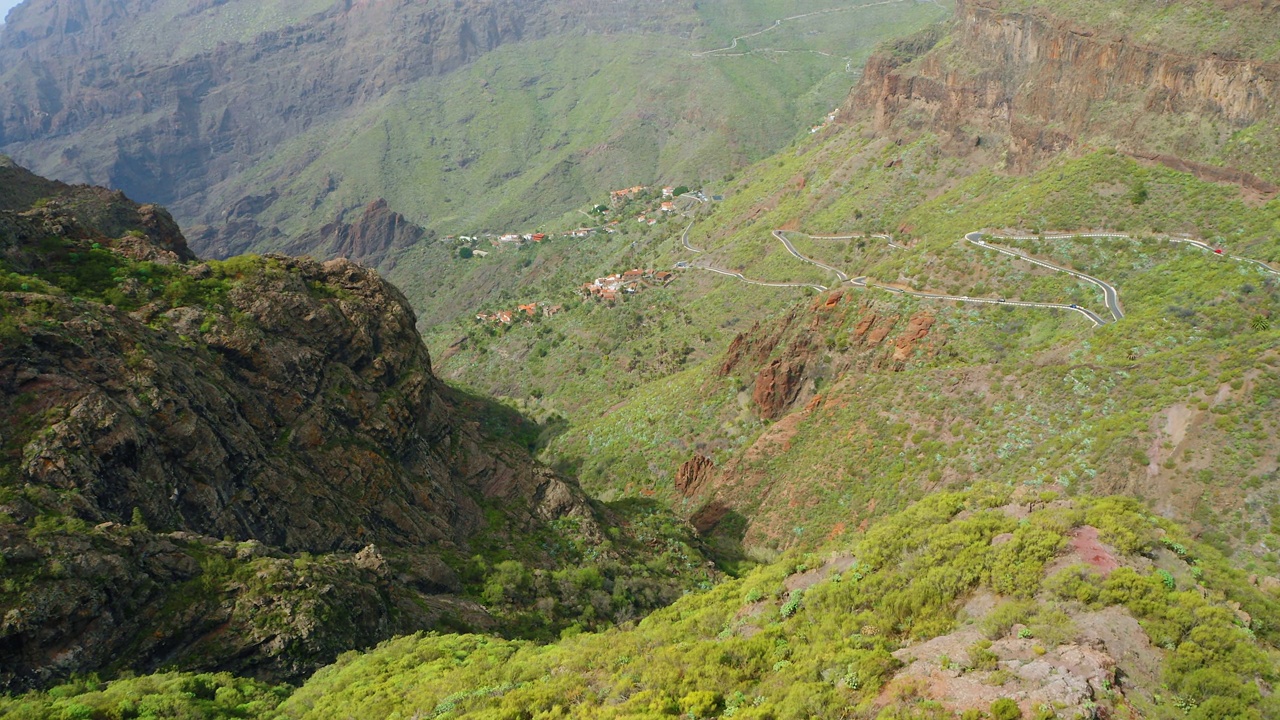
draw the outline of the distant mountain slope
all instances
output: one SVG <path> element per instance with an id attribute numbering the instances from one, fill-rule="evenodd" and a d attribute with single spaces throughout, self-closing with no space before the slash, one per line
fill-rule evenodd
<path id="1" fill-rule="evenodd" d="M 941 5 L 898 2 L 837 6 L 842 12 L 789 21 L 752 48 L 758 54 L 694 58 L 693 52 L 730 44 L 732 36 L 770 27 L 776 19 L 826 7 L 814 0 L 731 7 L 723 3 L 532 0 L 325 2 L 223 2 L 31 0 L 16 10 L 0 36 L 0 148 L 48 176 L 121 188 L 131 195 L 171 207 L 203 255 L 224 256 L 245 250 L 273 248 L 380 199 L 427 230 L 494 229 L 558 217 L 614 184 L 714 177 L 777 149 L 842 98 L 867 52 L 882 37 L 911 31 L 946 14 Z"/>

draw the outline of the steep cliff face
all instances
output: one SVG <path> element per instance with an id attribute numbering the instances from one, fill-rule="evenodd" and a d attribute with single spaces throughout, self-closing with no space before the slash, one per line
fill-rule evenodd
<path id="1" fill-rule="evenodd" d="M 379 199 L 368 204 L 353 222 L 345 222 L 340 219 L 295 239 L 285 248 L 288 253 L 309 253 L 318 257 L 336 257 L 353 259 L 366 266 L 377 267 L 395 251 L 409 247 L 426 236 L 426 231 L 390 208 L 385 199 Z"/>
<path id="2" fill-rule="evenodd" d="M 346 650 L 397 634 L 432 627 L 489 627 L 495 622 L 482 606 L 458 596 L 477 542 L 537 566 L 556 567 L 548 543 L 602 540 L 601 514 L 576 486 L 537 464 L 515 440 L 522 418 L 482 400 L 457 394 L 437 380 L 404 297 L 375 273 L 344 259 L 323 263 L 277 255 L 197 263 L 164 210 L 135 205 L 117 193 L 47 182 L 6 165 L 3 180 L 41 189 L 41 199 L 31 209 L 0 211 L 0 605 L 0 649 L 8 660 L 0 670 L 0 688 L 22 688 L 74 672 L 167 666 L 237 669 L 276 679 L 296 678 Z M 551 532 L 551 522 L 568 523 L 573 530 Z M 119 236 L 91 223 L 103 217 Z"/>
<path id="3" fill-rule="evenodd" d="M 1152 45 L 1148 35 L 1136 41 L 1114 25 L 1071 16 L 1065 7 L 1012 7 L 1012 3 L 967 0 L 958 4 L 955 18 L 945 31 L 938 30 L 901 42 L 873 58 L 843 117 L 870 117 L 877 131 L 931 129 L 958 151 L 998 142 L 1008 151 L 1007 162 L 1014 169 L 1027 169 L 1054 153 L 1069 149 L 1108 146 L 1211 179 L 1236 183 L 1252 192 L 1274 196 L 1280 176 L 1275 147 L 1280 80 L 1280 64 L 1265 54 L 1259 57 L 1202 49 L 1203 43 Z M 1253 6 L 1215 7 L 1223 25 L 1259 24 L 1280 34 L 1280 21 L 1274 12 L 1252 13 Z M 1167 34 L 1170 42 L 1184 38 L 1178 30 L 1192 21 L 1175 19 Z"/>

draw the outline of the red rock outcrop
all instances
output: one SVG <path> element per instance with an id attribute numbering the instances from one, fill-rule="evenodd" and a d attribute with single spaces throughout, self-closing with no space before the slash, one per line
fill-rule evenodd
<path id="1" fill-rule="evenodd" d="M 929 313 L 918 313 L 909 320 L 907 328 L 902 335 L 895 340 L 893 358 L 894 362 L 905 362 L 911 355 L 916 343 L 927 336 L 935 318 Z"/>
<path id="2" fill-rule="evenodd" d="M 675 480 L 676 490 L 685 497 L 689 497 L 698 494 L 715 470 L 715 465 L 711 458 L 700 454 L 696 454 L 678 468 Z"/>
<path id="3" fill-rule="evenodd" d="M 775 419 L 783 414 L 795 400 L 800 390 L 805 368 L 803 361 L 787 360 L 780 358 L 772 361 L 757 374 L 752 399 L 761 417 L 771 419 Z"/>
<path id="4" fill-rule="evenodd" d="M 1234 182 L 1255 192 L 1274 194 L 1280 173 L 1272 154 L 1226 143 L 1236 131 L 1262 122 L 1274 127 L 1280 105 L 1280 64 L 1207 53 L 1198 55 L 1186 47 L 1148 47 L 1101 27 L 1083 27 L 1073 19 L 1054 16 L 1041 7 L 1024 12 L 1006 10 L 996 1 L 960 0 L 947 42 L 937 44 L 940 33 L 925 33 L 899 43 L 868 61 L 862 81 L 839 116 L 846 122 L 865 117 L 869 108 L 876 131 L 906 131 L 926 124 L 958 149 L 986 145 L 994 134 L 1007 145 L 1014 168 L 1029 169 L 1042 159 L 1072 146 L 1102 144 L 1214 180 Z M 1212 127 L 1212 132 L 1179 131 L 1176 127 Z"/>

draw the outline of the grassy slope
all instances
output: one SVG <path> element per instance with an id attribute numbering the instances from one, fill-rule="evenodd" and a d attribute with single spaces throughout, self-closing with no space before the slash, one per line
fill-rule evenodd
<path id="1" fill-rule="evenodd" d="M 155 676 L 111 683 L 83 682 L 0 702 L 0 711 L 13 718 L 89 718 L 129 703 L 162 702 L 193 717 L 294 718 L 367 717 L 698 717 L 797 718 L 816 717 L 943 718 L 959 716 L 929 697 L 929 686 L 898 677 L 904 664 L 891 652 L 957 630 L 993 639 L 1026 638 L 1045 657 L 1089 632 L 1083 619 L 1096 612 L 1139 619 L 1142 653 L 1119 656 L 1119 684 L 1106 683 L 1079 712 L 1132 713 L 1151 718 L 1264 718 L 1280 710 L 1263 689 L 1276 679 L 1279 602 L 1254 587 L 1210 548 L 1196 543 L 1179 527 L 1152 517 L 1130 499 L 1051 501 L 1051 495 L 1010 504 L 1009 489 L 987 484 L 965 493 L 938 493 L 853 538 L 830 544 L 820 553 L 792 556 L 660 610 L 633 627 L 571 637 L 546 646 L 467 635 L 415 636 L 391 641 L 366 654 L 349 653 L 294 692 L 247 683 L 225 676 Z M 1067 536 L 1084 524 L 1097 528 L 1123 566 L 1105 579 L 1086 566 L 1050 562 L 1070 553 Z M 955 657 L 917 658 L 946 665 L 1012 695 L 1023 687 L 1010 673 L 993 672 L 994 656 L 980 640 Z M 815 585 L 797 590 L 795 574 L 842 558 L 844 570 L 819 574 Z M 974 592 L 996 593 L 996 609 L 975 616 L 960 609 Z M 1055 717 L 1053 708 L 1029 708 L 1038 717 Z"/>
<path id="2" fill-rule="evenodd" d="M 1197 520 L 1222 549 L 1246 548 L 1242 561 L 1267 573 L 1276 571 L 1274 515 L 1280 503 L 1275 477 L 1275 410 L 1274 330 L 1255 330 L 1252 321 L 1280 311 L 1275 282 L 1251 267 L 1150 238 L 1136 241 L 1037 241 L 1021 243 L 1027 251 L 1108 279 L 1119 286 L 1128 317 L 1122 323 L 1092 332 L 1079 316 L 1036 310 L 947 305 L 860 291 L 855 308 L 824 328 L 828 344 L 818 362 L 836 366 L 857 354 L 839 346 L 865 311 L 902 315 L 933 313 L 946 353 L 909 363 L 905 373 L 869 372 L 827 377 L 828 403 L 802 424 L 786 450 L 742 462 L 739 471 L 797 494 L 787 504 L 760 494 L 737 498 L 744 513 L 759 512 L 749 543 L 810 543 L 838 526 L 847 507 L 893 509 L 930 487 L 980 477 L 1134 493 L 1158 503 L 1159 511 Z M 979 228 L 1122 229 L 1137 235 L 1179 231 L 1224 242 L 1231 252 L 1263 259 L 1280 257 L 1276 236 L 1280 203 L 1248 204 L 1233 189 L 1103 152 L 1063 161 L 1027 178 L 982 171 L 955 182 L 955 164 L 937 153 L 929 137 L 900 146 L 866 141 L 850 130 L 756 165 L 729 187 L 730 196 L 691 230 L 691 243 L 751 277 L 830 278 L 788 256 L 768 234 L 771 227 L 792 226 L 813 232 L 868 232 L 908 225 L 903 252 L 880 242 L 796 240 L 801 248 L 856 274 L 959 294 L 1077 303 L 1104 313 L 1097 288 L 963 243 L 962 233 Z M 592 305 L 455 350 L 438 364 L 451 379 L 518 397 L 537 387 L 540 405 L 567 413 L 567 423 L 545 456 L 579 472 L 584 485 L 608 497 L 644 492 L 685 507 L 670 485 L 676 466 L 697 448 L 722 463 L 739 458 L 767 427 L 744 408 L 750 375 L 716 378 L 720 347 L 752 317 L 767 323 L 792 309 L 803 291 L 757 289 L 690 270 L 671 287 L 610 312 Z M 1165 409 L 1181 404 L 1195 409 L 1198 439 L 1174 452 L 1159 429 Z M 644 244 L 643 256 L 660 266 L 692 257 L 678 245 L 679 227 L 669 226 Z M 676 367 L 654 363 L 662 340 L 699 336 L 707 337 Z M 599 363 L 622 344 L 636 362 Z M 549 335 L 546 361 L 523 360 Z M 598 354 L 585 351 L 599 338 L 617 338 Z M 605 403 L 590 395 L 592 385 L 611 388 Z M 694 320 L 685 330 L 675 306 Z M 453 341 L 465 330 L 442 332 Z"/>

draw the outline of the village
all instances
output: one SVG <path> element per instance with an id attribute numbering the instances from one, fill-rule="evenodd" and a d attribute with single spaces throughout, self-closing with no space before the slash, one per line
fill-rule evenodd
<path id="1" fill-rule="evenodd" d="M 654 225 L 664 215 L 678 212 L 675 206 L 675 198 L 690 191 L 687 187 L 667 186 L 660 188 L 660 196 L 652 193 L 650 186 L 639 185 L 609 192 L 610 206 L 595 205 L 591 212 L 604 218 L 609 215 L 634 212 L 633 200 L 647 200 L 634 220 L 645 225 Z M 594 301 L 614 304 L 627 295 L 632 295 L 651 287 L 668 285 L 676 276 L 671 272 L 648 269 L 633 268 L 583 284 L 577 291 L 584 302 Z M 469 247 L 485 240 L 495 249 L 541 243 L 551 236 L 544 232 L 475 236 L 447 236 L 446 241 L 463 243 L 458 254 L 464 258 L 486 258 L 491 252 Z M 476 321 L 509 326 L 518 320 L 530 320 L 537 317 L 552 317 L 564 310 L 563 305 L 554 305 L 543 301 L 517 305 L 516 309 L 477 313 Z M 596 227 L 582 227 L 560 233 L 557 237 L 586 238 L 599 232 L 614 233 L 622 219 L 615 218 Z"/>
<path id="2" fill-rule="evenodd" d="M 583 239 L 601 232 L 612 234 L 617 231 L 617 226 L 622 222 L 621 218 L 615 218 L 594 226 L 584 226 L 554 234 L 544 232 L 488 234 L 471 236 L 467 235 L 450 235 L 443 237 L 444 242 L 460 244 L 460 256 L 464 258 L 484 258 L 490 256 L 490 251 L 475 249 L 473 245 L 486 243 L 496 249 L 542 243 L 550 237 L 557 237 Z M 652 226 L 664 215 L 676 213 L 675 198 L 689 191 L 687 187 L 666 186 L 661 189 L 661 200 L 655 205 L 643 208 L 635 218 L 637 222 Z M 610 206 L 598 205 L 592 207 L 592 212 L 603 218 L 612 212 L 616 214 L 630 201 L 642 197 L 651 190 L 649 186 L 639 185 L 610 192 Z"/>

